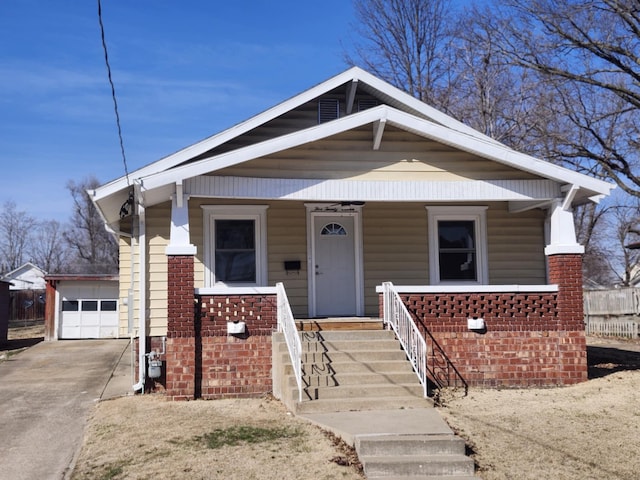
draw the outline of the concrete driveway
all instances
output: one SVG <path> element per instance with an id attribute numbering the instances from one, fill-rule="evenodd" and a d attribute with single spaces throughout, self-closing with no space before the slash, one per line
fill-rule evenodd
<path id="1" fill-rule="evenodd" d="M 129 340 L 79 340 L 75 341 L 42 342 L 0 364 L 0 478 L 16 480 L 49 479 L 64 479 L 70 472 L 82 442 L 85 425 L 94 404 L 103 397 L 106 387 L 122 360 L 129 356 Z M 127 393 L 124 386 L 121 393 Z"/>

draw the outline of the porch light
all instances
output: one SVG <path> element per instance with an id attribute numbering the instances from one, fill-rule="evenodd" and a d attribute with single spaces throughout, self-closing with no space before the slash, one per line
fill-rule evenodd
<path id="1" fill-rule="evenodd" d="M 485 322 L 483 318 L 468 318 L 467 321 L 468 330 L 475 331 L 481 331 L 486 329 L 486 327 Z"/>

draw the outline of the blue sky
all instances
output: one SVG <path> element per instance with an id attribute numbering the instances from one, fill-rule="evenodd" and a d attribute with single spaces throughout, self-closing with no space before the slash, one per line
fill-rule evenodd
<path id="1" fill-rule="evenodd" d="M 354 10 L 350 0 L 237 0 L 233 2 L 209 1 L 142 0 L 128 1 L 102 0 L 103 20 L 119 108 L 129 172 L 242 121 L 346 69 L 343 45 L 348 45 Z M 70 180 L 78 181 L 93 174 L 103 183 L 124 175 L 112 102 L 100 36 L 96 0 L 22 0 L 0 2 L 0 162 L 2 166 L 0 202 L 12 201 L 37 219 L 69 220 L 72 200 L 64 185 Z"/>

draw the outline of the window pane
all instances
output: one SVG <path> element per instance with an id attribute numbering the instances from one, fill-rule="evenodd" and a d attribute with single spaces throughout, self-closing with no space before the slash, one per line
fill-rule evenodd
<path id="1" fill-rule="evenodd" d="M 62 303 L 62 311 L 78 311 L 79 309 L 79 302 L 76 300 L 63 300 Z"/>
<path id="2" fill-rule="evenodd" d="M 255 235 L 254 224 L 254 220 L 215 220 L 216 240 L 216 250 L 221 249 L 254 249 Z"/>
<path id="3" fill-rule="evenodd" d="M 100 302 L 100 310 L 103 311 L 116 311 L 117 309 L 117 301 L 115 300 L 104 300 Z"/>
<path id="4" fill-rule="evenodd" d="M 438 221 L 439 257 L 440 279 L 444 281 L 449 280 L 477 280 L 477 271 L 474 221 Z"/>
<path id="5" fill-rule="evenodd" d="M 331 223 L 324 226 L 321 232 L 321 235 L 326 236 L 328 235 L 333 236 L 346 236 L 347 232 L 342 225 L 335 223 Z"/>
<path id="6" fill-rule="evenodd" d="M 255 224 L 255 220 L 215 220 L 215 273 L 216 281 L 227 282 L 239 282 L 256 283 L 256 278 Z"/>
<path id="7" fill-rule="evenodd" d="M 95 312 L 93 311 L 98 311 L 98 302 L 95 300 L 84 300 L 86 301 L 82 301 L 82 311 L 90 311 Z"/>
<path id="8" fill-rule="evenodd" d="M 215 273 L 217 281 L 228 282 L 248 282 L 255 283 L 256 279 L 255 260 L 255 252 L 216 251 L 215 262 Z"/>

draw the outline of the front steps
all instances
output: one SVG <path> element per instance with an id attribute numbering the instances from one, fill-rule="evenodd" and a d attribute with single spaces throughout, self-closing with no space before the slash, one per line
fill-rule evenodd
<path id="1" fill-rule="evenodd" d="M 284 336 L 278 332 L 273 336 L 274 395 L 282 400 L 291 411 L 333 431 L 355 447 L 367 478 L 373 480 L 476 480 L 473 461 L 465 456 L 465 445 L 463 440 L 453 434 L 436 412 L 437 422 L 425 421 L 424 409 L 434 406 L 432 400 L 424 397 L 424 391 L 393 332 L 383 330 L 379 319 L 329 319 L 297 322 L 302 345 L 303 401 L 298 403 L 298 391 Z M 351 436 L 343 429 L 355 426 L 348 420 L 337 429 L 330 418 L 357 415 L 362 423 L 362 415 L 367 416 L 367 411 L 373 411 L 364 421 L 370 427 L 385 418 L 399 429 L 379 424 L 382 433 Z M 408 434 L 401 424 L 412 426 Z M 398 414 L 404 419 L 393 422 Z"/>
<path id="2" fill-rule="evenodd" d="M 407 435 L 361 436 L 356 438 L 355 446 L 366 476 L 370 480 L 390 480 L 409 479 L 413 480 L 428 479 L 466 480 L 479 479 L 474 476 L 474 462 L 465 455 L 465 444 L 462 439 L 452 434 L 437 434 L 435 435 Z"/>
<path id="3" fill-rule="evenodd" d="M 298 402 L 298 391 L 286 344 L 282 334 L 274 334 L 274 393 L 292 411 L 297 414 L 381 409 L 422 408 L 432 406 L 432 400 L 423 397 L 423 389 L 393 332 L 383 330 L 380 320 L 336 319 L 321 321 L 311 320 L 302 325 L 304 329 L 300 334 L 302 345 L 303 396 L 302 402 Z M 340 324 L 340 330 L 327 330 L 336 324 Z"/>

